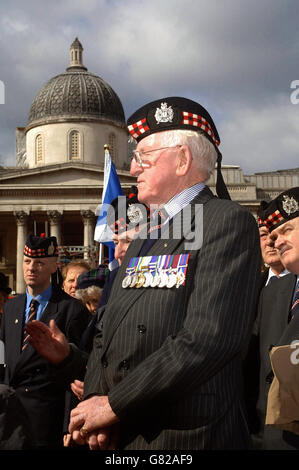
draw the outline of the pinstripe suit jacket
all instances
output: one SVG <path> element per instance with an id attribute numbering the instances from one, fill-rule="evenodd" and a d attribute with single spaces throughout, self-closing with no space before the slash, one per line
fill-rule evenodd
<path id="1" fill-rule="evenodd" d="M 169 289 L 151 288 L 123 289 L 121 283 L 131 257 L 137 256 L 144 240 L 136 240 L 130 246 L 115 281 L 103 317 L 103 330 L 96 335 L 85 378 L 85 399 L 92 394 L 108 395 L 111 406 L 120 419 L 120 449 L 221 449 L 246 448 L 249 444 L 249 434 L 241 411 L 240 382 L 241 352 L 247 340 L 252 324 L 260 275 L 260 255 L 258 231 L 255 220 L 248 211 L 236 203 L 215 198 L 206 187 L 191 203 L 194 208 L 196 204 L 203 204 L 203 243 L 200 250 L 191 250 L 185 286 Z M 156 240 L 147 255 L 185 253 L 185 239 Z"/>

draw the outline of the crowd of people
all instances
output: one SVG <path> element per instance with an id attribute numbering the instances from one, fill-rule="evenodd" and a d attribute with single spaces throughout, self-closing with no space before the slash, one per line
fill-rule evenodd
<path id="1" fill-rule="evenodd" d="M 104 450 L 299 449 L 299 438 L 293 425 L 298 416 L 285 413 L 285 394 L 276 392 L 286 389 L 296 395 L 296 381 L 286 380 L 281 372 L 281 358 L 291 357 L 292 343 L 299 335 L 299 188 L 290 188 L 271 201 L 261 203 L 258 221 L 241 205 L 231 201 L 221 174 L 220 138 L 211 116 L 200 104 L 185 98 L 169 97 L 146 104 L 128 119 L 128 131 L 137 144 L 131 163 L 131 174 L 136 177 L 137 189 L 126 198 L 126 214 L 118 214 L 119 203 L 114 200 L 106 217 L 112 231 L 118 268 L 111 270 L 102 265 L 93 270 L 84 259 L 65 262 L 61 270 L 62 277 L 57 276 L 58 249 L 55 237 L 29 236 L 24 247 L 23 265 L 26 293 L 8 300 L 9 288 L 5 278 L 0 278 L 2 309 L 1 339 L 5 346 L 5 371 L 1 386 L 0 431 L 0 449 L 56 449 L 61 447 Z M 217 164 L 217 197 L 205 184 Z M 147 209 L 138 211 L 141 204 Z M 275 368 L 271 364 L 275 354 Z"/>

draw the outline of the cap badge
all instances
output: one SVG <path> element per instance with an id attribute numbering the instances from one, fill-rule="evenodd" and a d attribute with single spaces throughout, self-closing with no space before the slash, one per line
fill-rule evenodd
<path id="1" fill-rule="evenodd" d="M 161 104 L 161 108 L 156 108 L 155 117 L 158 125 L 161 122 L 172 122 L 174 115 L 174 114 L 173 110 L 171 106 L 168 107 L 166 102 L 162 103 Z"/>
<path id="2" fill-rule="evenodd" d="M 299 210 L 299 206 L 297 201 L 292 197 L 290 198 L 289 196 L 285 195 L 283 196 L 284 200 L 282 203 L 283 208 L 285 212 L 289 215 Z"/>
<path id="3" fill-rule="evenodd" d="M 134 204 L 130 204 L 127 211 L 127 215 L 131 223 L 139 223 L 143 218 L 142 210 L 137 206 Z"/>
<path id="4" fill-rule="evenodd" d="M 53 255 L 53 254 L 55 250 L 55 248 L 52 241 L 48 248 L 48 255 Z"/>

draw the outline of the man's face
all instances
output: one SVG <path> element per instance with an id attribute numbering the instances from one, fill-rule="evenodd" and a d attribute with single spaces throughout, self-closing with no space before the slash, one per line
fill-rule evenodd
<path id="1" fill-rule="evenodd" d="M 177 186 L 177 178 L 176 174 L 177 156 L 180 150 L 179 146 L 175 146 L 155 151 L 142 156 L 142 160 L 147 165 L 143 167 L 138 165 L 133 158 L 130 171 L 132 175 L 137 177 L 138 193 L 138 200 L 148 206 L 153 205 L 161 205 L 167 202 L 176 194 Z M 143 139 L 138 145 L 136 150 L 143 152 L 147 152 L 164 147 L 161 137 L 159 133 L 154 136 L 151 135 Z"/>
<path id="2" fill-rule="evenodd" d="M 281 261 L 278 252 L 274 247 L 274 243 L 270 236 L 270 234 L 268 228 L 264 227 L 260 227 L 259 229 L 260 239 L 260 244 L 262 255 L 264 262 L 265 263 L 271 267 L 273 266 L 277 266 L 281 265 Z M 283 271 L 283 266 L 281 266 L 281 267 Z"/>
<path id="3" fill-rule="evenodd" d="M 78 277 L 83 273 L 88 271 L 87 270 L 87 269 L 82 266 L 73 266 L 75 267 L 70 267 L 68 271 L 65 279 L 63 283 L 63 288 L 65 292 L 71 296 L 75 297 L 75 293 L 78 287 L 77 282 Z"/>
<path id="4" fill-rule="evenodd" d="M 24 255 L 23 262 L 23 269 L 24 279 L 27 286 L 37 291 L 41 292 L 49 286 L 50 282 L 51 274 L 55 272 L 57 268 L 56 259 L 51 257 L 47 258 L 31 258 Z"/>
<path id="5" fill-rule="evenodd" d="M 137 233 L 135 229 L 131 229 L 130 231 L 123 232 L 119 234 L 114 234 L 113 237 L 113 241 L 115 245 L 115 251 L 114 256 L 117 261 L 118 261 L 119 265 L 121 265 L 122 261 L 131 242 L 135 237 Z"/>
<path id="6" fill-rule="evenodd" d="M 283 224 L 276 229 L 272 231 L 271 235 L 271 239 L 273 240 L 275 248 L 277 249 L 282 263 L 289 271 L 295 274 L 299 274 L 299 217 L 297 217 Z"/>

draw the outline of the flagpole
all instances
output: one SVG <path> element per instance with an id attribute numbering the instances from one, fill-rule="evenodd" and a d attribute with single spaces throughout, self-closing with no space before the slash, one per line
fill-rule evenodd
<path id="1" fill-rule="evenodd" d="M 102 264 L 103 257 L 103 253 L 104 249 L 103 243 L 100 243 L 99 246 L 99 265 Z M 110 148 L 108 144 L 104 144 L 104 154 L 105 158 L 104 165 L 104 169 L 106 168 L 106 160 L 107 152 L 109 152 Z M 103 204 L 104 188 L 104 180 L 103 183 L 103 189 L 102 198 L 102 202 Z M 105 171 L 104 170 L 104 175 L 105 175 Z"/>
<path id="2" fill-rule="evenodd" d="M 123 193 L 120 182 L 114 165 L 111 158 L 109 150 L 109 145 L 105 143 L 104 148 L 105 157 L 104 164 L 104 173 L 102 197 L 100 211 L 95 229 L 94 238 L 95 241 L 99 242 L 99 265 L 104 261 L 104 245 L 108 246 L 109 250 L 109 265 L 113 262 L 114 258 L 113 253 L 111 249 L 114 245 L 111 228 L 108 227 L 106 218 L 107 212 L 107 206 L 117 197 L 124 194 Z"/>

